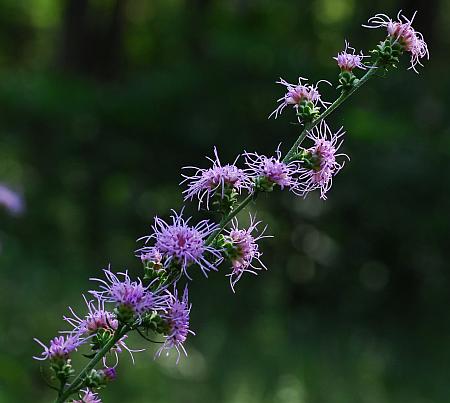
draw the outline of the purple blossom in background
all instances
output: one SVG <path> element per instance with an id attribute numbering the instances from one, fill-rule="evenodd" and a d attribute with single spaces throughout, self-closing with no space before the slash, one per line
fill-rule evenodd
<path id="1" fill-rule="evenodd" d="M 236 284 L 240 279 L 245 271 L 257 275 L 256 270 L 267 269 L 260 259 L 261 255 L 257 241 L 263 238 L 272 237 L 268 235 L 264 235 L 266 228 L 266 226 L 259 235 L 255 236 L 252 233 L 259 230 L 257 228 L 261 221 L 256 221 L 254 216 L 250 216 L 250 226 L 246 229 L 239 229 L 239 224 L 237 218 L 233 219 L 231 228 L 225 232 L 231 244 L 231 246 L 227 249 L 232 265 L 232 272 L 226 276 L 230 276 L 230 284 L 233 291 Z M 256 260 L 257 265 L 253 264 Z"/>
<path id="2" fill-rule="evenodd" d="M 101 403 L 102 401 L 98 395 L 99 394 L 97 394 L 93 392 L 88 389 L 81 390 L 82 393 L 83 391 L 83 397 L 82 395 L 81 399 L 75 400 L 73 400 L 73 403 Z"/>
<path id="3" fill-rule="evenodd" d="M 243 170 L 239 168 L 235 165 L 239 157 L 239 155 L 232 164 L 222 165 L 219 159 L 216 147 L 214 147 L 214 153 L 215 159 L 207 158 L 213 164 L 211 168 L 204 169 L 196 167 L 185 167 L 182 169 L 196 169 L 195 173 L 191 176 L 182 174 L 185 179 L 180 184 L 187 182 L 187 189 L 183 191 L 184 200 L 191 200 L 195 197 L 199 199 L 198 209 L 205 200 L 207 210 L 209 207 L 209 202 L 211 197 L 217 194 L 223 198 L 227 189 L 232 189 L 239 193 L 244 189 L 250 190 L 252 186 L 252 181 Z"/>
<path id="4" fill-rule="evenodd" d="M 209 270 L 217 270 L 216 265 L 218 265 L 222 259 L 220 252 L 213 247 L 205 244 L 205 240 L 213 231 L 217 229 L 217 225 L 209 222 L 208 220 L 202 220 L 194 227 L 188 225 L 191 218 L 185 220 L 182 216 L 182 212 L 178 214 L 173 210 L 171 225 L 156 216 L 153 228 L 154 234 L 140 239 L 146 239 L 146 241 L 155 240 L 155 247 L 163 254 L 166 268 L 171 264 L 179 265 L 188 278 L 187 269 L 191 264 L 197 264 L 206 276 Z M 146 253 L 152 247 L 145 247 L 140 249 L 140 253 Z M 208 254 L 214 262 L 210 262 L 206 256 Z"/>
<path id="5" fill-rule="evenodd" d="M 151 284 L 146 287 L 143 286 L 141 279 L 136 281 L 132 281 L 129 276 L 127 271 L 115 274 L 108 269 L 104 269 L 104 271 L 107 281 L 95 278 L 90 279 L 100 282 L 102 291 L 90 291 L 96 298 L 105 302 L 114 303 L 118 308 L 127 309 L 139 317 L 144 313 L 151 310 L 159 310 L 164 301 L 165 297 L 157 295 L 148 290 Z M 123 277 L 122 281 L 118 276 Z"/>
<path id="6" fill-rule="evenodd" d="M 299 193 L 305 196 L 310 192 L 316 189 L 320 189 L 321 199 L 326 199 L 326 194 L 331 187 L 333 176 L 337 174 L 344 165 L 344 162 L 341 163 L 336 160 L 337 157 L 343 157 L 350 158 L 345 154 L 335 154 L 342 144 L 343 140 L 340 140 L 345 133 L 341 127 L 336 133 L 332 132 L 324 120 L 321 123 L 309 132 L 307 137 L 315 143 L 311 148 L 298 150 L 301 152 L 309 154 L 312 164 L 313 165 L 301 168 L 301 174 L 299 178 L 301 182 L 299 189 Z"/>
<path id="7" fill-rule="evenodd" d="M 409 69 L 413 69 L 417 74 L 416 64 L 423 66 L 419 59 L 426 57 L 429 60 L 429 53 L 427 45 L 421 33 L 414 30 L 412 24 L 416 14 L 416 11 L 413 15 L 411 19 L 409 19 L 402 14 L 402 10 L 400 10 L 397 16 L 397 21 L 393 20 L 388 16 L 384 14 L 377 14 L 368 20 L 368 25 L 363 25 L 364 27 L 371 28 L 377 28 L 384 27 L 388 30 L 388 35 L 398 41 L 406 51 L 411 53 L 410 61 L 411 65 Z"/>
<path id="8" fill-rule="evenodd" d="M 177 364 L 180 357 L 180 349 L 186 355 L 187 355 L 184 344 L 189 334 L 196 334 L 189 328 L 189 324 L 191 305 L 188 301 L 188 289 L 186 285 L 181 301 L 178 298 L 178 293 L 175 288 L 173 294 L 167 291 L 169 297 L 165 311 L 161 316 L 167 323 L 169 329 L 165 337 L 165 341 L 162 347 L 157 351 L 156 355 L 159 357 L 164 350 L 168 356 L 170 350 L 175 348 L 178 353 Z"/>
<path id="9" fill-rule="evenodd" d="M 316 107 L 319 102 L 324 108 L 331 103 L 322 101 L 321 96 L 318 90 L 318 84 L 325 82 L 331 85 L 332 84 L 325 80 L 321 80 L 315 85 L 302 84 L 302 80 L 306 82 L 306 78 L 299 77 L 298 84 L 291 84 L 282 78 L 276 83 L 286 86 L 287 91 L 284 96 L 277 100 L 280 104 L 269 116 L 269 118 L 274 115 L 275 119 L 279 116 L 286 106 L 292 105 L 296 111 L 302 101 L 311 101 Z"/>
<path id="10" fill-rule="evenodd" d="M 23 212 L 25 207 L 24 202 L 22 196 L 5 185 L 0 183 L 0 205 L 4 206 L 10 214 L 15 215 L 19 215 Z"/>
<path id="11" fill-rule="evenodd" d="M 271 183 L 279 185 L 283 189 L 286 187 L 293 190 L 297 185 L 297 180 L 294 176 L 298 173 L 299 167 L 298 162 L 291 162 L 287 164 L 281 161 L 281 152 L 278 147 L 276 151 L 276 156 L 267 157 L 256 153 L 244 153 L 245 162 L 248 167 L 247 170 L 252 177 L 264 177 Z"/>
<path id="12" fill-rule="evenodd" d="M 52 360 L 65 359 L 69 358 L 70 353 L 77 349 L 78 346 L 82 343 L 79 338 L 77 334 L 70 334 L 66 336 L 60 336 L 53 338 L 50 342 L 50 346 L 48 347 L 35 337 L 34 340 L 44 348 L 44 350 L 41 355 L 43 357 L 33 357 L 34 359 L 41 360 Z"/>
<path id="13" fill-rule="evenodd" d="M 345 47 L 344 51 L 340 52 L 337 56 L 333 58 L 337 61 L 337 63 L 341 70 L 346 71 L 351 71 L 355 68 L 366 69 L 367 67 L 363 63 L 363 58 L 368 56 L 364 56 L 362 51 L 358 54 L 354 53 L 357 51 L 352 47 L 351 47 L 345 39 Z M 348 52 L 350 49 L 351 53 Z"/>

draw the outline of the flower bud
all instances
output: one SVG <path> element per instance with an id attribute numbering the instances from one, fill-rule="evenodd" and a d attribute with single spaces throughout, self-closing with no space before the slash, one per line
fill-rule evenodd
<path id="1" fill-rule="evenodd" d="M 107 383 L 115 379 L 116 377 L 116 372 L 115 368 L 106 367 L 99 370 L 93 369 L 89 372 L 85 379 L 85 385 L 91 389 L 95 389 L 105 387 Z"/>
<path id="2" fill-rule="evenodd" d="M 343 91 L 347 91 L 354 87 L 358 82 L 359 80 L 354 74 L 352 71 L 342 70 L 338 78 L 339 84 L 336 89 L 339 89 Z"/>
<path id="3" fill-rule="evenodd" d="M 71 359 L 66 359 L 68 360 L 60 361 L 55 361 L 51 362 L 50 367 L 54 374 L 54 377 L 64 383 L 68 380 L 70 376 L 74 374 L 74 370 L 71 364 Z"/>
<path id="4" fill-rule="evenodd" d="M 92 338 L 91 340 L 91 344 L 92 350 L 96 351 L 101 349 L 110 341 L 113 336 L 113 332 L 111 330 L 107 329 L 99 329 Z"/>
<path id="5" fill-rule="evenodd" d="M 255 179 L 255 186 L 258 191 L 265 192 L 272 192 L 274 188 L 275 184 L 276 183 L 272 181 L 268 178 L 264 176 L 261 176 Z"/>
<path id="6" fill-rule="evenodd" d="M 298 105 L 297 111 L 297 115 L 303 123 L 304 122 L 311 122 L 320 115 L 320 110 L 312 101 L 308 100 L 302 100 Z"/>

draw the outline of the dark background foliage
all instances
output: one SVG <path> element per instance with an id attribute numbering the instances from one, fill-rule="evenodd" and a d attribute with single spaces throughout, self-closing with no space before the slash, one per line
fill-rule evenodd
<path id="1" fill-rule="evenodd" d="M 385 32 L 364 30 L 359 24 L 378 11 L 394 16 L 401 7 L 408 16 L 418 9 L 415 25 L 427 38 L 432 57 L 418 75 L 406 70 L 407 59 L 385 79 L 373 80 L 328 120 L 334 128 L 344 125 L 348 133 L 343 150 L 352 158 L 336 179 L 326 203 L 315 194 L 303 200 L 281 191 L 261 198 L 255 208 L 276 238 L 261 242 L 269 272 L 243 278 L 233 296 L 223 272 L 211 275 L 208 280 L 196 275 L 191 285 L 192 325 L 197 334 L 188 344 L 189 355 L 176 367 L 172 358 L 153 361 L 154 347 L 138 355 L 135 367 L 125 355 L 118 369 L 119 379 L 103 393 L 106 402 L 355 403 L 415 403 L 450 402 L 449 291 L 449 186 L 450 128 L 446 115 L 449 104 L 448 52 L 450 37 L 450 3 L 445 0 L 414 1 L 298 0 L 62 0 L 1 0 L 0 21 L 0 181 L 22 187 L 27 201 L 27 213 L 18 219 L 1 212 L 0 297 L 0 402 L 52 402 L 53 392 L 44 386 L 37 363 L 30 358 L 41 351 L 31 337 L 47 340 L 61 328 L 68 305 L 82 309 L 81 294 L 92 286 L 89 280 L 110 262 L 116 270 L 127 268 L 135 275 L 141 274 L 141 264 L 133 257 L 137 237 L 148 233 L 153 215 L 167 217 L 170 208 L 181 209 L 180 168 L 185 165 L 204 165 L 215 144 L 225 162 L 246 149 L 270 154 L 281 140 L 286 148 L 300 131 L 288 112 L 277 120 L 266 120 L 282 90 L 273 83 L 280 75 L 293 82 L 298 75 L 336 82 L 337 69 L 331 58 L 342 48 L 345 37 L 358 48 L 370 50 Z M 333 100 L 336 91 L 324 87 L 324 98 Z M 190 204 L 187 211 L 201 217 Z"/>

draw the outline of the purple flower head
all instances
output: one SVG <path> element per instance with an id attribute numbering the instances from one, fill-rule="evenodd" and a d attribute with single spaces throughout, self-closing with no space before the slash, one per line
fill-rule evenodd
<path id="1" fill-rule="evenodd" d="M 5 185 L 0 183 L 0 205 L 3 205 L 11 215 L 19 215 L 23 212 L 25 208 L 23 198 L 19 194 L 15 192 Z"/>
<path id="2" fill-rule="evenodd" d="M 417 74 L 416 64 L 423 66 L 420 60 L 425 57 L 429 60 L 429 53 L 427 45 L 421 33 L 414 30 L 412 26 L 413 21 L 417 12 L 414 13 L 411 19 L 409 19 L 402 14 L 402 10 L 400 10 L 397 16 L 397 21 L 393 20 L 388 16 L 384 14 L 377 14 L 368 20 L 368 25 L 363 25 L 364 27 L 373 28 L 385 27 L 388 31 L 388 35 L 398 41 L 405 51 L 410 52 L 411 55 L 410 60 L 411 65 L 410 65 L 409 69 L 413 69 Z"/>
<path id="3" fill-rule="evenodd" d="M 89 336 L 95 333 L 100 329 L 107 330 L 114 332 L 118 327 L 118 322 L 114 313 L 105 310 L 105 304 L 104 300 L 98 299 L 96 305 L 93 300 L 88 301 L 84 295 L 82 295 L 88 309 L 88 313 L 84 318 L 80 318 L 70 306 L 69 309 L 73 317 L 64 316 L 64 320 L 70 324 L 73 328 L 72 332 L 76 332 L 81 336 Z"/>
<path id="4" fill-rule="evenodd" d="M 205 169 L 194 167 L 185 167 L 182 169 L 196 169 L 195 173 L 191 176 L 185 175 L 181 175 L 185 178 L 180 184 L 188 182 L 187 189 L 183 191 L 184 200 L 191 200 L 196 196 L 199 201 L 198 206 L 199 210 L 203 201 L 205 201 L 207 210 L 209 207 L 209 202 L 211 197 L 215 195 L 220 195 L 223 199 L 227 189 L 232 189 L 240 194 L 243 189 L 251 190 L 252 181 L 244 171 L 235 165 L 239 157 L 239 155 L 232 164 L 222 165 L 219 159 L 216 147 L 214 147 L 214 153 L 215 159 L 207 157 L 208 160 L 212 162 L 212 167 Z"/>
<path id="5" fill-rule="evenodd" d="M 153 247 L 152 248 L 148 248 L 145 252 L 141 252 L 139 256 L 140 256 L 142 262 L 144 263 L 149 262 L 153 264 L 154 266 L 161 267 L 163 266 L 163 255 L 157 248 Z"/>
<path id="6" fill-rule="evenodd" d="M 179 265 L 188 278 L 187 269 L 191 264 L 197 264 L 206 276 L 209 270 L 217 270 L 214 264 L 207 259 L 206 254 L 209 254 L 217 265 L 222 260 L 220 252 L 213 247 L 205 244 L 205 240 L 212 232 L 216 230 L 217 225 L 211 223 L 207 220 L 200 221 L 195 227 L 187 225 L 191 218 L 185 219 L 182 217 L 183 211 L 178 215 L 173 209 L 172 223 L 170 224 L 157 217 L 152 228 L 154 232 L 152 235 L 143 238 L 148 242 L 155 239 L 155 247 L 163 254 L 166 268 L 172 264 Z M 151 247 L 140 248 L 140 252 L 144 253 L 151 249 Z"/>
<path id="7" fill-rule="evenodd" d="M 101 403 L 102 401 L 98 395 L 99 394 L 95 393 L 88 389 L 81 390 L 82 393 L 83 391 L 83 395 L 80 399 L 76 400 L 72 400 L 74 401 L 71 403 Z"/>
<path id="8" fill-rule="evenodd" d="M 175 348 L 178 353 L 177 364 L 180 357 L 180 348 L 186 356 L 187 355 L 184 344 L 189 334 L 195 334 L 189 327 L 191 305 L 188 301 L 188 290 L 186 285 L 181 301 L 178 298 L 178 293 L 175 287 L 173 294 L 168 291 L 166 291 L 169 297 L 167 301 L 167 306 L 165 312 L 161 314 L 161 318 L 165 320 L 168 326 L 168 330 L 165 336 L 165 341 L 162 347 L 157 351 L 156 355 L 159 357 L 164 350 L 168 354 L 171 349 Z"/>
<path id="9" fill-rule="evenodd" d="M 246 229 L 239 229 L 238 219 L 234 218 L 232 222 L 232 226 L 226 233 L 226 242 L 229 241 L 229 244 L 225 246 L 227 252 L 232 264 L 232 272 L 226 276 L 230 276 L 230 284 L 233 291 L 236 284 L 240 279 L 245 271 L 256 275 L 257 274 L 255 270 L 267 269 L 260 259 L 261 255 L 257 241 L 263 238 L 272 237 L 264 234 L 267 227 L 264 228 L 257 236 L 253 235 L 253 231 L 258 231 L 258 226 L 262 221 L 255 221 L 255 216 L 250 216 L 250 226 Z"/>
<path id="10" fill-rule="evenodd" d="M 73 317 L 64 316 L 64 320 L 70 324 L 73 328 L 71 331 L 64 331 L 60 333 L 77 334 L 80 339 L 80 341 L 85 342 L 92 339 L 99 331 L 103 331 L 112 334 L 118 329 L 119 323 L 114 313 L 105 310 L 105 301 L 102 299 L 97 299 L 97 305 L 92 300 L 88 301 L 83 294 L 83 297 L 88 308 L 88 314 L 83 318 L 77 315 L 71 307 L 68 307 Z M 133 352 L 143 351 L 141 350 L 133 350 L 128 347 L 125 342 L 127 337 L 125 334 L 110 351 L 115 354 L 116 364 L 117 366 L 118 358 L 118 353 L 121 353 L 124 349 L 128 351 L 134 363 Z M 104 360 L 104 364 L 106 367 L 106 357 Z"/>
<path id="11" fill-rule="evenodd" d="M 118 310 L 127 310 L 136 316 L 139 320 L 142 314 L 152 310 L 158 310 L 166 297 L 159 296 L 149 290 L 150 285 L 144 287 L 140 278 L 138 281 L 132 281 L 127 271 L 115 274 L 108 269 L 104 269 L 104 271 L 107 281 L 95 278 L 90 278 L 101 283 L 100 288 L 104 291 L 90 291 L 97 299 L 115 304 Z M 123 278 L 121 280 L 119 276 Z"/>
<path id="12" fill-rule="evenodd" d="M 316 106 L 320 103 L 324 108 L 331 103 L 322 101 L 321 96 L 318 90 L 318 84 L 325 82 L 331 85 L 332 84 L 325 80 L 321 80 L 315 85 L 310 85 L 302 83 L 302 80 L 306 82 L 308 80 L 299 76 L 298 84 L 291 84 L 282 78 L 275 83 L 277 83 L 285 86 L 287 91 L 284 96 L 276 101 L 280 103 L 276 109 L 269 115 L 269 118 L 274 115 L 276 119 L 287 105 L 292 105 L 296 111 L 297 111 L 300 104 L 304 101 L 310 101 Z"/>
<path id="13" fill-rule="evenodd" d="M 298 162 L 291 162 L 287 164 L 281 161 L 281 152 L 278 146 L 276 151 L 276 155 L 269 157 L 255 153 L 245 153 L 245 162 L 248 167 L 248 171 L 252 177 L 264 177 L 271 183 L 279 185 L 283 189 L 285 187 L 290 188 L 294 188 L 298 185 L 295 176 L 298 172 L 299 167 Z"/>
<path id="14" fill-rule="evenodd" d="M 331 187 L 333 177 L 344 166 L 344 162 L 341 163 L 337 161 L 336 157 L 343 157 L 350 158 L 345 154 L 336 154 L 343 141 L 339 139 L 345 134 L 342 127 L 335 133 L 333 133 L 323 119 L 321 123 L 308 133 L 308 138 L 312 140 L 314 144 L 311 148 L 298 150 L 307 155 L 310 162 L 307 166 L 301 167 L 300 184 L 297 189 L 297 193 L 305 197 L 311 190 L 320 189 L 322 199 L 326 199 L 326 194 Z"/>
<path id="15" fill-rule="evenodd" d="M 349 43 L 345 40 L 345 50 L 341 52 L 334 58 L 337 62 L 338 65 L 342 71 L 351 71 L 355 68 L 365 69 L 368 67 L 363 64 L 363 58 L 368 56 L 364 56 L 362 51 L 357 55 L 355 49 L 349 45 Z M 348 52 L 350 49 L 351 53 Z"/>
<path id="16" fill-rule="evenodd" d="M 64 360 L 68 359 L 71 352 L 77 349 L 82 342 L 79 338 L 77 334 L 69 334 L 66 336 L 60 336 L 53 338 L 50 342 L 50 346 L 48 347 L 35 337 L 34 340 L 44 348 L 44 350 L 41 355 L 43 357 L 32 357 L 35 359 L 40 360 L 44 360 L 48 359 L 52 361 L 57 360 Z"/>

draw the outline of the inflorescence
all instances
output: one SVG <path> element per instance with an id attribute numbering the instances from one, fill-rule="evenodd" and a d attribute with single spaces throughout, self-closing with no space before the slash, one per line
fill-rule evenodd
<path id="1" fill-rule="evenodd" d="M 128 271 L 115 272 L 109 267 L 103 270 L 104 278 L 92 278 L 98 286 L 89 292 L 90 300 L 83 295 L 88 313 L 81 316 L 69 307 L 70 315 L 63 318 L 71 329 L 62 331 L 47 344 L 35 339 L 43 348 L 41 355 L 33 358 L 49 362 L 52 382 L 57 381 L 58 403 L 74 398 L 73 402 L 101 402 L 98 391 L 116 378 L 120 352 L 128 351 L 134 363 L 133 353 L 141 350 L 133 350 L 129 347 L 128 332 L 135 332 L 148 341 L 162 343 L 154 355 L 159 357 L 175 350 L 177 363 L 182 353 L 186 355 L 185 343 L 189 336 L 194 334 L 190 327 L 191 304 L 188 299 L 188 280 L 198 272 L 207 277 L 212 272 L 224 271 L 234 292 L 239 281 L 245 273 L 256 274 L 266 267 L 262 260 L 259 242 L 271 235 L 265 235 L 266 227 L 251 214 L 247 227 L 238 222 L 237 214 L 260 194 L 285 189 L 303 198 L 318 189 L 320 199 L 326 199 L 334 178 L 349 157 L 339 151 L 343 143 L 344 129 L 332 130 L 325 121 L 326 117 L 376 72 L 395 68 L 402 54 L 408 52 L 411 56 L 411 67 L 415 72 L 422 58 L 430 56 L 422 35 L 411 26 L 415 15 L 409 20 L 399 12 L 396 21 L 383 14 L 378 14 L 368 20 L 369 28 L 385 27 L 388 35 L 367 56 L 353 48 L 345 40 L 345 48 L 334 57 L 340 70 L 336 87 L 340 92 L 339 98 L 332 104 L 323 100 L 318 85 L 327 80 L 321 80 L 314 84 L 307 84 L 307 79 L 299 77 L 296 85 L 281 79 L 277 82 L 285 87 L 285 94 L 277 100 L 279 106 L 268 116 L 277 118 L 288 105 L 292 107 L 299 123 L 304 125 L 303 131 L 290 151 L 283 157 L 279 145 L 273 155 L 263 155 L 256 152 L 245 152 L 234 159 L 233 163 L 222 164 L 215 147 L 209 168 L 185 167 L 182 180 L 184 201 L 196 200 L 199 210 L 204 209 L 221 218 L 219 223 L 209 220 L 202 220 L 193 225 L 192 218 L 184 216 L 184 208 L 178 213 L 173 210 L 169 221 L 155 217 L 150 234 L 139 239 L 141 246 L 135 253 L 142 263 L 144 275 L 133 280 Z M 0 183 L 0 202 L 13 213 L 21 210 L 20 200 Z M 84 355 L 90 360 L 87 366 L 76 375 L 70 356 L 79 349 L 88 350 Z M 366 70 L 365 76 L 358 78 L 354 73 L 355 69 Z"/>

